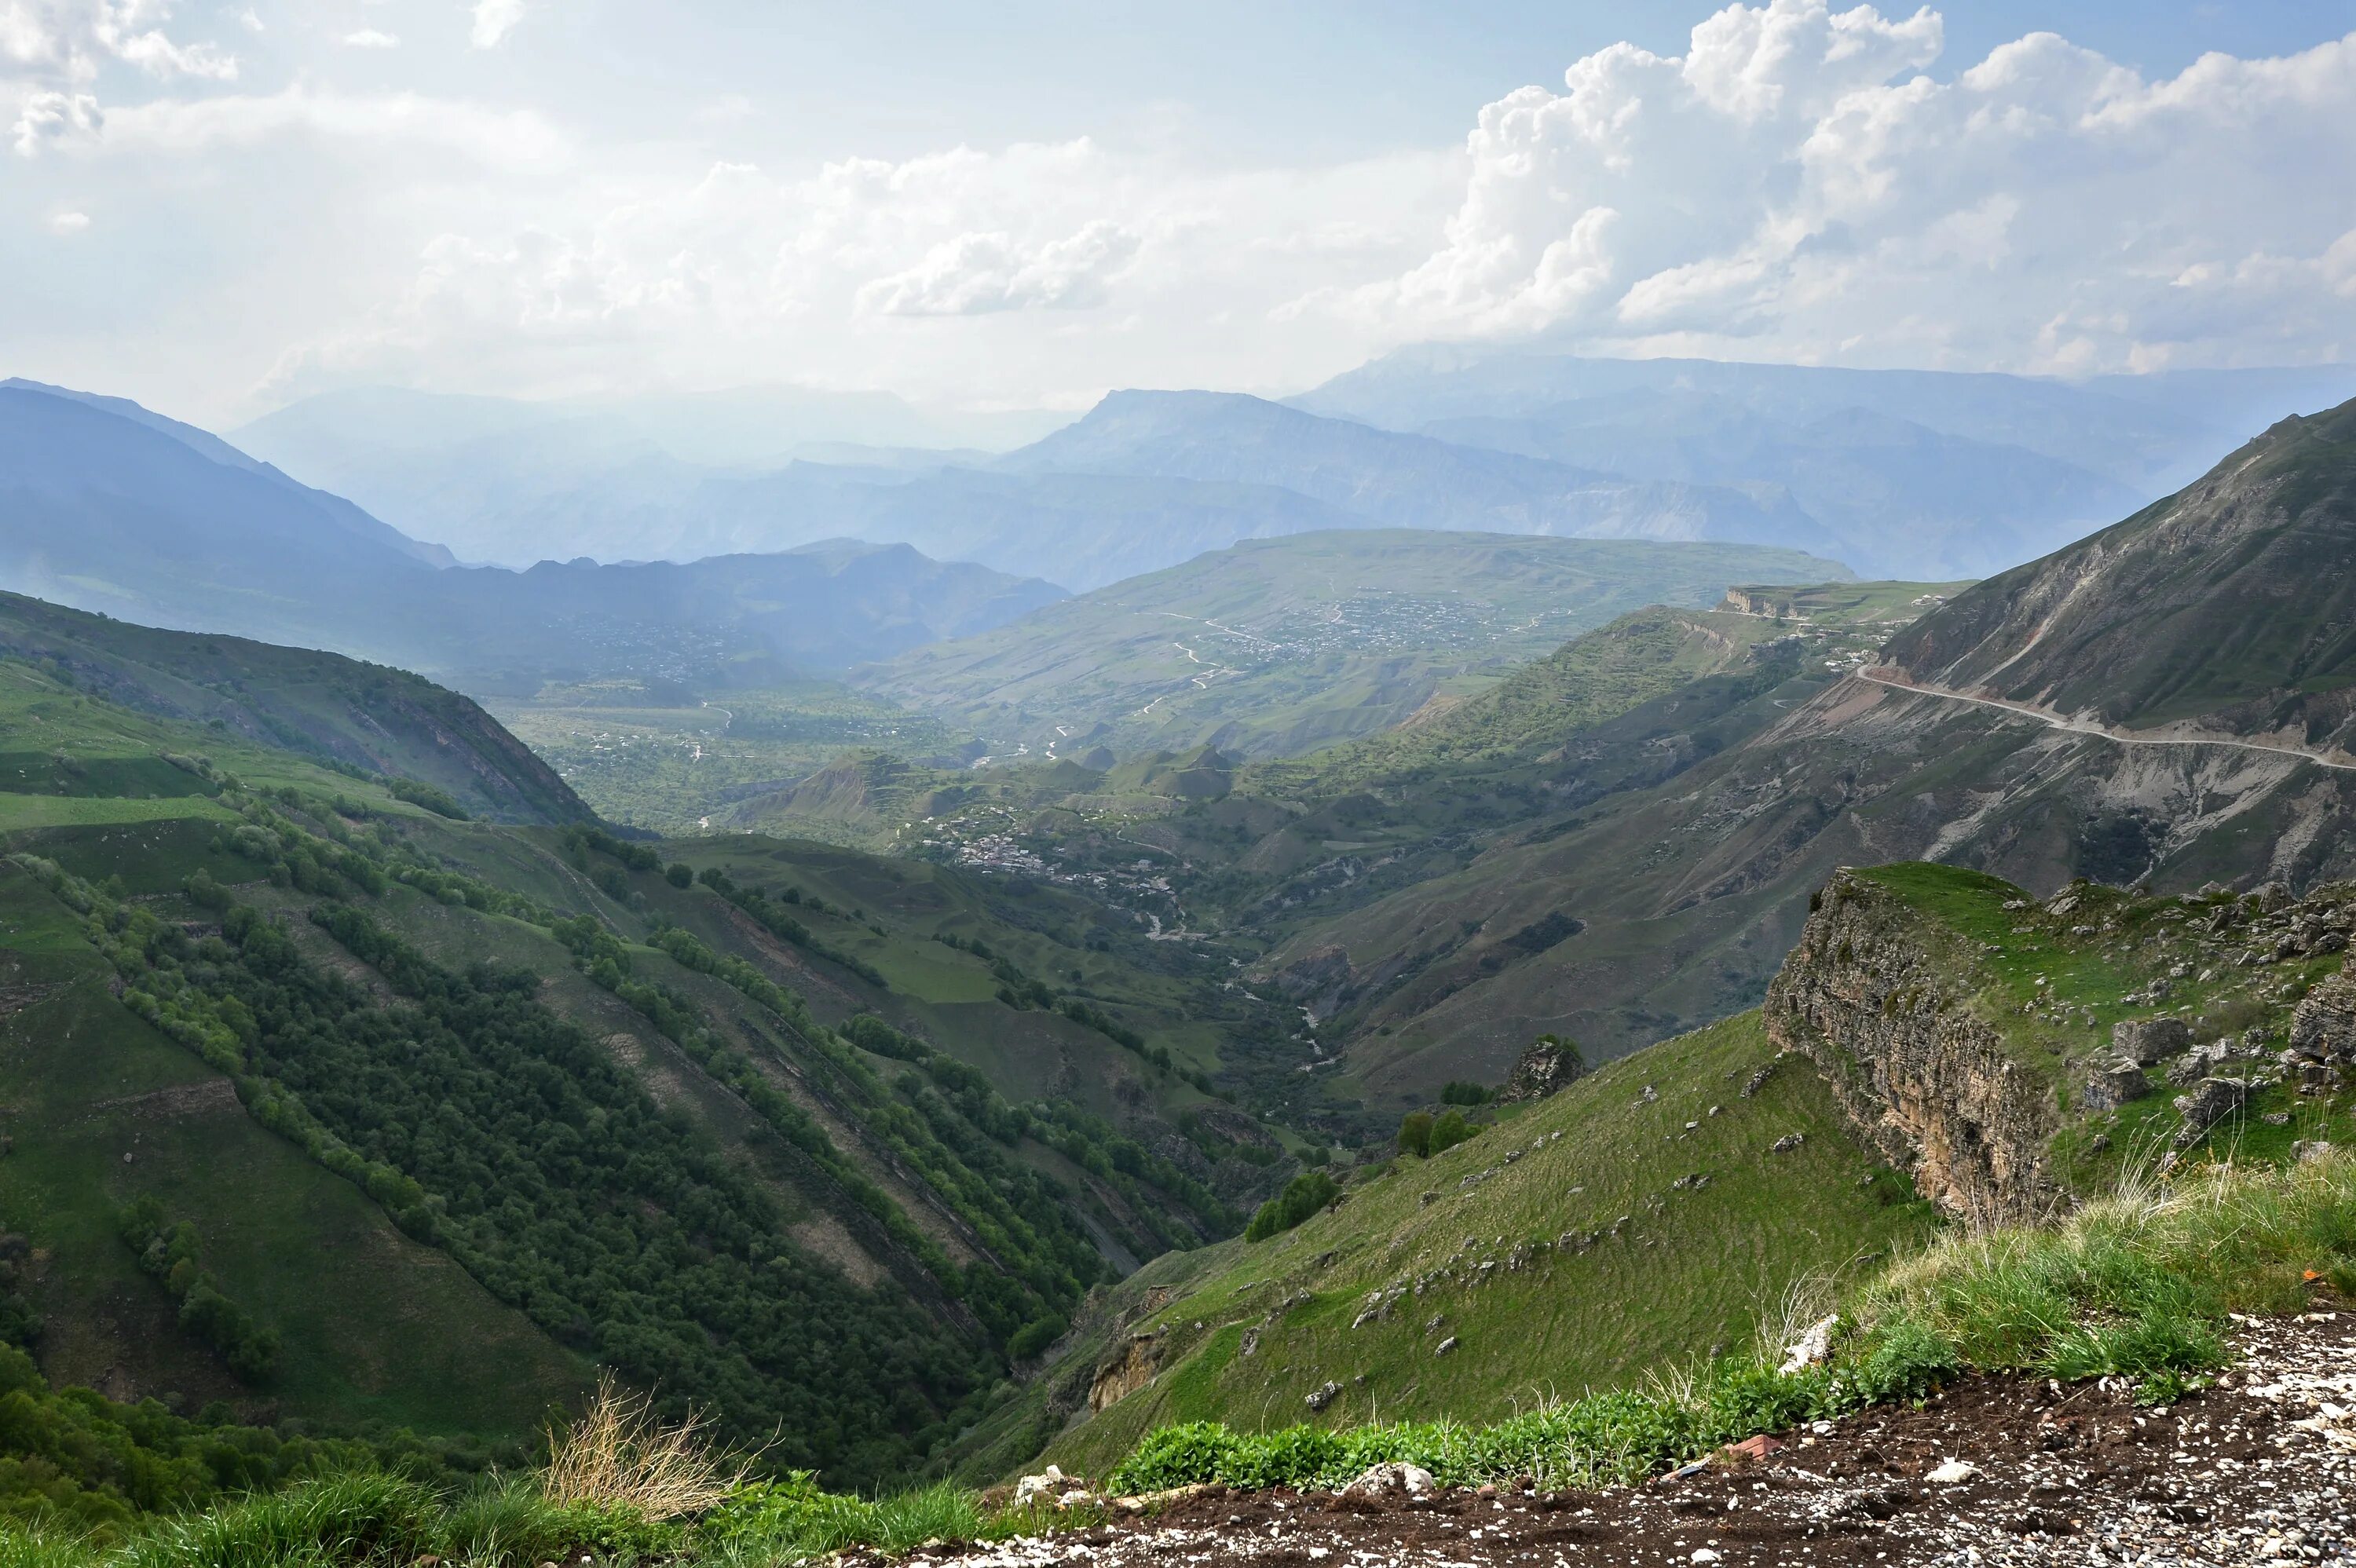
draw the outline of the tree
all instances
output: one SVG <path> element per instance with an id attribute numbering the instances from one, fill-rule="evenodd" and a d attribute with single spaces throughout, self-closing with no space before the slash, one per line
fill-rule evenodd
<path id="1" fill-rule="evenodd" d="M 1339 1187 L 1325 1171 L 1312 1169 L 1295 1177 L 1280 1196 L 1265 1202 L 1258 1211 L 1245 1232 L 1246 1242 L 1258 1242 L 1297 1226 L 1329 1205 L 1339 1193 Z"/>
<path id="2" fill-rule="evenodd" d="M 692 870 L 685 862 L 674 862 L 669 866 L 665 874 L 667 881 L 673 887 L 683 890 L 691 886 L 695 876 Z"/>
<path id="3" fill-rule="evenodd" d="M 1433 1152 L 1431 1145 L 1434 1120 L 1430 1114 L 1419 1111 L 1408 1114 L 1402 1120 L 1398 1136 L 1398 1146 L 1401 1153 L 1427 1157 Z"/>
<path id="4" fill-rule="evenodd" d="M 1469 1123 L 1459 1109 L 1451 1108 L 1431 1126 L 1430 1142 L 1431 1154 L 1435 1155 L 1475 1136 L 1478 1130 Z"/>

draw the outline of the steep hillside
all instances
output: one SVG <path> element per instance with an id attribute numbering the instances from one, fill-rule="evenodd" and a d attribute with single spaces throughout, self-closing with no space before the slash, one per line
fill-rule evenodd
<path id="1" fill-rule="evenodd" d="M 1079 1474 L 1101 1474 L 1151 1426 L 1214 1418 L 1248 1428 L 1390 1420 L 1497 1420 L 1535 1402 L 1642 1379 L 1650 1369 L 1749 1349 L 1756 1327 L 1804 1277 L 1836 1278 L 1927 1233 L 1930 1211 L 1851 1136 L 1830 1092 L 1805 1062 L 1778 1056 L 1751 1013 L 1622 1060 L 1429 1159 L 1406 1155 L 1349 1173 L 1341 1201 L 1301 1225 L 1260 1243 L 1234 1242 L 1151 1264 L 1097 1304 L 1058 1369 L 1032 1392 L 1028 1429 L 1054 1435 L 1044 1455 Z"/>
<path id="2" fill-rule="evenodd" d="M 155 630 L 0 593 L 0 656 L 34 664 L 50 679 L 185 730 L 118 723 L 103 731 L 106 756 L 126 746 L 146 752 L 174 745 L 195 752 L 215 749 L 223 737 L 303 756 L 361 776 L 388 774 L 428 786 L 464 811 L 511 821 L 560 822 L 587 818 L 590 810 L 550 768 L 469 699 L 412 675 L 338 656 L 227 637 Z M 132 794 L 72 765 L 99 715 L 79 712 L 63 720 L 28 705 L 21 664 L 5 729 L 15 773 L 0 768 L 0 787 L 22 794 Z M 188 788 L 149 786 L 155 795 L 186 795 Z"/>
<path id="3" fill-rule="evenodd" d="M 1801 940 L 1772 986 L 1765 1009 L 1644 1048 L 1550 1093 L 1536 1077 L 1469 1139 L 1427 1157 L 1404 1152 L 1346 1173 L 1337 1200 L 1297 1228 L 1159 1262 L 1102 1296 L 1026 1403 L 1009 1409 L 969 1447 L 978 1471 L 1002 1461 L 1028 1433 L 1074 1473 L 1099 1474 L 1152 1427 L 1212 1419 L 1243 1431 L 1385 1421 L 1499 1419 L 1536 1400 L 1630 1382 L 1719 1354 L 1777 1349 L 1794 1313 L 1815 1310 L 1933 1235 L 1940 1211 L 1980 1224 L 2034 1222 L 2201 1160 L 2284 1165 L 2356 1137 L 2356 976 L 2342 971 L 2356 917 L 2356 883 L 2295 900 L 2280 887 L 2160 899 L 2078 882 L 2044 903 L 1998 879 L 1955 868 L 1908 862 L 1840 873 L 1816 892 Z"/>
<path id="4" fill-rule="evenodd" d="M 2278 423 L 2185 491 L 2074 547 L 1984 583 L 1890 647 L 1895 678 L 2021 701 L 2133 730 L 2165 728 L 2226 735 L 2269 735 L 2345 754 L 2356 718 L 2348 692 L 2356 678 L 2356 401 L 2324 413 Z"/>
<path id="5" fill-rule="evenodd" d="M 1789 551 L 1723 545 L 1683 545 L 1375 529 L 1247 542 L 1065 603 L 975 637 L 918 648 L 857 679 L 863 688 L 986 739 L 994 756 L 1076 757 L 1102 746 L 1121 756 L 1211 744 L 1237 758 L 1290 755 L 1359 737 L 1473 694 L 1514 667 L 1621 612 L 1644 604 L 1711 605 L 1730 581 L 1815 581 L 1839 573 L 1837 564 Z"/>
<path id="6" fill-rule="evenodd" d="M 100 1377 L 116 1393 L 223 1397 L 250 1419 L 283 1412 L 330 1424 L 400 1423 L 451 1435 L 520 1435 L 580 1386 L 588 1359 L 713 1412 L 737 1439 L 777 1438 L 776 1460 L 867 1481 L 906 1466 L 990 1408 L 999 1378 L 1056 1335 L 1087 1287 L 1156 1253 L 1215 1238 L 1293 1164 L 1289 1140 L 1203 1090 L 1280 1037 L 1271 1010 L 1218 999 L 1212 973 L 1098 920 L 1095 905 L 1051 891 L 991 888 L 944 870 L 755 839 L 699 839 L 680 862 L 592 829 L 522 829 L 450 819 L 376 782 L 238 734 L 131 709 L 11 658 L 6 731 L 36 741 L 0 779 L 0 952 L 5 1008 L 27 1043 L 0 1065 L 0 1099 L 59 1113 L 37 1127 L 19 1120 L 0 1184 L 0 1219 L 57 1265 L 37 1276 L 38 1352 L 59 1377 Z M 144 1268 L 153 1232 L 199 1258 L 194 1272 Z"/>
<path id="7" fill-rule="evenodd" d="M 276 638 L 311 640 L 322 624 L 439 575 L 407 539 L 333 496 L 295 485 L 264 466 L 230 462 L 153 422 L 123 416 L 94 402 L 19 383 L 0 388 L 0 513 L 10 524 L 0 535 L 0 587 L 130 618 Z"/>
<path id="8" fill-rule="evenodd" d="M 1398 1105 L 1473 1066 L 1494 1074 L 1530 1035 L 1563 1030 L 1609 1055 L 1753 1003 L 1800 932 L 1804 899 L 1839 866 L 1918 857 L 1968 865 L 2046 893 L 2075 876 L 2179 890 L 2279 879 L 2297 889 L 2356 874 L 2356 774 L 2328 747 L 2351 688 L 2338 653 L 2350 584 L 2341 414 L 2284 428 L 2189 492 L 2053 559 L 1936 604 L 1890 640 L 1887 666 L 1869 652 L 1799 658 L 1806 685 L 1753 694 L 1735 709 L 1689 699 L 1714 688 L 1707 679 L 1584 735 L 1506 790 L 1456 789 L 1455 838 L 1436 837 L 1430 808 L 1380 790 L 1277 829 L 1289 852 L 1229 855 L 1226 880 L 1203 884 L 1275 942 L 1259 973 L 1312 1000 L 1326 1040 L 1345 1040 L 1334 1092 Z M 2166 726 L 2114 734 L 2101 705 L 2115 679 L 2121 714 Z M 1910 690 L 1910 676 L 1954 693 Z"/>
<path id="9" fill-rule="evenodd" d="M 1276 485 L 1391 526 L 1521 532 L 1569 537 L 1718 540 L 1782 546 L 1830 556 L 1831 537 L 1790 502 L 1761 501 L 1738 491 L 1669 483 L 1642 483 L 1506 453 L 1479 450 L 1332 419 L 1235 393 L 1125 391 L 1111 394 L 1079 421 L 1001 460 L 1001 466 L 1018 472 L 1059 470 Z"/>

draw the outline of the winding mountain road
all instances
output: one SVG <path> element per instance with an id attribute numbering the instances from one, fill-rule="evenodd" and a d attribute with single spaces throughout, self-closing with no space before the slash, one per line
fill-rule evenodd
<path id="1" fill-rule="evenodd" d="M 1896 691 L 1978 706 L 2033 719 L 2057 730 L 2103 739 L 2123 746 L 2195 747 L 2221 748 L 2286 756 L 2332 771 L 2356 773 L 2356 762 L 2335 760 L 2310 750 L 2278 743 L 2201 737 L 2169 737 L 2121 733 L 2088 720 L 2072 718 L 2031 705 L 2007 701 L 1890 677 L 1871 668 L 1856 671 L 1858 677 Z"/>

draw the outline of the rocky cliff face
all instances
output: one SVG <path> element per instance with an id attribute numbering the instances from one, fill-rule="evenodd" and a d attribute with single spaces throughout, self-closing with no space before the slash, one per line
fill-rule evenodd
<path id="1" fill-rule="evenodd" d="M 1996 1031 L 1971 1017 L 1953 965 L 1941 962 L 1937 937 L 1896 898 L 1843 871 L 1824 889 L 1794 952 L 1769 987 L 1764 1014 L 1769 1033 L 1783 1050 L 1803 1051 L 1815 1061 L 1863 1139 L 1892 1165 L 1911 1172 L 1920 1192 L 1954 1212 L 2005 1221 L 2032 1218 L 2054 1209 L 2062 1198 L 2047 1169 L 2047 1147 L 2060 1123 L 2051 1087 L 2013 1058 Z"/>

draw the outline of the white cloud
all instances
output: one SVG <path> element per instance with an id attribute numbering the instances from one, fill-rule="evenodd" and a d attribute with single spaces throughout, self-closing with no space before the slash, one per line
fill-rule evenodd
<path id="1" fill-rule="evenodd" d="M 934 245 L 915 266 L 862 285 L 855 298 L 859 310 L 883 315 L 960 315 L 1033 307 L 1076 310 L 1106 303 L 1109 279 L 1137 253 L 1139 237 L 1107 220 L 1095 220 L 1068 236 L 1027 247 L 1002 232 L 965 232 Z"/>
<path id="2" fill-rule="evenodd" d="M 348 94 L 297 85 L 269 95 L 234 94 L 195 100 L 161 100 L 113 111 L 106 118 L 103 141 L 111 150 L 187 158 L 252 147 L 300 135 L 373 146 L 422 145 L 460 156 L 477 167 L 541 171 L 567 160 L 572 145 L 564 134 L 533 112 L 496 110 L 464 101 L 408 93 Z"/>
<path id="3" fill-rule="evenodd" d="M 1082 139 L 983 151 L 964 147 L 898 161 L 848 158 L 796 180 L 741 162 L 712 165 L 691 182 L 647 181 L 619 196 L 602 176 L 570 218 L 548 203 L 549 182 L 535 181 L 530 219 L 504 228 L 451 228 L 423 240 L 412 283 L 290 349 L 270 375 L 269 396 L 359 379 L 444 384 L 453 369 L 506 389 L 584 389 L 653 378 L 705 385 L 776 377 L 780 364 L 854 385 L 893 385 L 918 396 L 1083 401 L 1116 380 L 1234 384 L 1241 364 L 1261 370 L 1249 383 L 1267 390 L 1353 363 L 1358 333 L 1305 322 L 1271 345 L 1269 313 L 1321 278 L 1374 282 L 1428 250 L 1460 164 L 1453 156 L 1404 156 L 1323 170 L 1201 174 L 1141 162 Z"/>
<path id="4" fill-rule="evenodd" d="M 173 9 L 168 0 L 0 0 L 0 114 L 12 109 L 11 146 L 19 156 L 33 157 L 49 145 L 95 137 L 104 120 L 100 99 L 90 90 L 104 65 L 126 65 L 159 80 L 187 78 L 226 82 L 238 77 L 238 60 L 211 42 L 177 40 L 164 30 Z"/>
<path id="5" fill-rule="evenodd" d="M 2176 77 L 2155 81 L 2051 34 L 2028 35 L 1943 82 L 1927 74 L 1943 45 L 1934 13 L 1892 20 L 1866 5 L 1837 13 L 1818 0 L 1730 6 L 1696 27 L 1685 55 L 1665 58 L 1622 44 L 1576 61 L 1560 93 L 1528 87 L 1485 107 L 1466 144 L 1472 169 L 1441 245 L 1416 267 L 1369 289 L 1319 291 L 1299 307 L 1363 321 L 1383 339 L 1535 335 L 1623 352 L 1667 351 L 2075 371 L 2182 361 L 2269 361 L 2356 351 L 2345 289 L 2352 220 L 2344 195 L 2356 170 L 2356 36 L 2273 61 L 2210 54 Z"/>
<path id="6" fill-rule="evenodd" d="M 470 43 L 477 50 L 497 48 L 522 19 L 525 9 L 524 0 L 476 0 L 471 12 Z"/>
<path id="7" fill-rule="evenodd" d="M 34 157 L 46 144 L 74 137 L 87 138 L 97 134 L 104 120 L 96 97 L 89 94 L 55 91 L 31 91 L 20 102 L 17 115 L 11 127 L 13 150 L 20 156 Z"/>
<path id="8" fill-rule="evenodd" d="M 398 48 L 400 43 L 398 37 L 375 28 L 363 28 L 346 35 L 342 42 L 348 47 L 369 49 L 391 49 Z"/>
<path id="9" fill-rule="evenodd" d="M 0 66 L 14 74 L 84 83 L 95 76 L 102 61 L 126 62 L 158 78 L 183 76 L 225 80 L 236 78 L 237 61 L 210 42 L 180 42 L 164 31 L 173 8 L 168 0 L 0 0 Z"/>
<path id="10" fill-rule="evenodd" d="M 1258 167 L 1194 159 L 1186 139 L 1110 144 L 1086 137 L 809 164 L 712 163 L 711 149 L 798 145 L 793 119 L 762 98 L 675 101 L 668 125 L 552 93 L 546 112 L 424 91 L 358 94 L 333 88 L 335 43 L 362 19 L 409 37 L 408 10 L 348 11 L 335 31 L 290 37 L 269 81 L 228 86 L 193 20 L 237 14 L 149 0 L 0 0 L 0 122 L 18 155 L 59 154 L 24 170 L 20 223 L 89 205 L 120 255 L 167 252 L 168 223 L 194 223 L 235 265 L 154 280 L 155 319 L 209 325 L 119 333 L 118 364 L 176 354 L 189 401 L 220 405 L 361 379 L 527 394 L 794 378 L 965 400 L 1075 403 L 1110 385 L 1206 385 L 1290 391 L 1406 340 L 1531 339 L 1592 351 L 2065 371 L 2356 357 L 2356 38 L 2272 61 L 2213 56 L 2158 80 L 2041 33 L 1967 61 L 1944 61 L 1939 17 L 1782 0 L 1719 10 L 1674 55 L 1619 45 L 1571 63 L 1558 89 L 1528 87 L 1469 111 L 1464 144 L 1329 164 L 1271 142 Z M 534 0 L 464 0 L 473 44 L 492 49 L 545 10 Z"/>
<path id="11" fill-rule="evenodd" d="M 91 221 L 86 214 L 77 211 L 65 211 L 53 214 L 48 220 L 47 226 L 53 234 L 62 237 L 68 237 L 86 231 Z"/>

